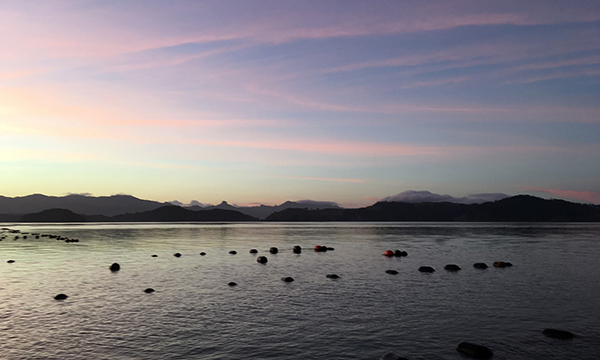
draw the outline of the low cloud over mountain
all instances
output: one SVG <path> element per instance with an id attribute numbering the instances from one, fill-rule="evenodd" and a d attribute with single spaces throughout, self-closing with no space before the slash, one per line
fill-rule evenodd
<path id="1" fill-rule="evenodd" d="M 421 191 L 408 190 L 395 195 L 384 198 L 380 201 L 395 202 L 417 203 L 428 202 L 446 202 L 466 204 L 473 204 L 499 200 L 509 197 L 509 195 L 501 193 L 489 193 L 471 194 L 464 197 L 459 197 L 459 198 L 448 195 L 442 195 L 423 190 Z"/>

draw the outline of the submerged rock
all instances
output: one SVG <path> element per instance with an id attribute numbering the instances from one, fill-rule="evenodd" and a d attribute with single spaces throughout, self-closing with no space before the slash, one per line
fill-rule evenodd
<path id="1" fill-rule="evenodd" d="M 575 335 L 571 332 L 563 330 L 553 329 L 548 328 L 543 331 L 543 334 L 547 336 L 552 338 L 563 339 L 572 339 Z"/>
<path id="2" fill-rule="evenodd" d="M 390 352 L 385 354 L 379 359 L 382 360 L 408 360 L 407 358 L 403 357 L 392 352 Z"/>
<path id="3" fill-rule="evenodd" d="M 488 359 L 492 357 L 493 353 L 490 349 L 484 346 L 468 342 L 462 342 L 457 346 L 456 350 L 468 356 L 478 359 Z"/>
<path id="4" fill-rule="evenodd" d="M 54 297 L 55 300 L 64 300 L 68 298 L 69 297 L 65 294 L 59 294 Z"/>
<path id="5" fill-rule="evenodd" d="M 419 267 L 418 271 L 422 272 L 431 273 L 435 272 L 435 269 L 429 266 L 423 266 Z"/>
<path id="6" fill-rule="evenodd" d="M 109 268 L 111 270 L 109 271 L 115 272 L 120 270 L 120 265 L 118 263 L 114 263 L 112 264 L 111 264 Z"/>

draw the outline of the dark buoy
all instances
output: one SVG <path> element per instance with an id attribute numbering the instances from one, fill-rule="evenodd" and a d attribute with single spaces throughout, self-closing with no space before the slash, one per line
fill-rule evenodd
<path id="1" fill-rule="evenodd" d="M 152 288 L 148 288 L 143 291 L 146 293 L 152 293 L 156 291 Z"/>
<path id="2" fill-rule="evenodd" d="M 325 246 L 317 245 L 314 247 L 314 251 L 317 252 L 325 252 L 327 251 L 327 247 Z"/>
<path id="3" fill-rule="evenodd" d="M 421 272 L 431 273 L 435 272 L 435 269 L 429 266 L 422 266 L 417 270 Z"/>
<path id="4" fill-rule="evenodd" d="M 157 254 L 154 254 L 150 256 L 153 257 L 154 257 L 154 258 L 159 256 L 155 255 Z"/>
<path id="5" fill-rule="evenodd" d="M 398 273 L 398 271 L 396 270 L 386 270 L 385 273 L 393 275 L 397 275 Z"/>
<path id="6" fill-rule="evenodd" d="M 335 274 L 330 274 L 326 275 L 327 278 L 334 279 L 339 279 L 340 277 L 339 275 Z"/>
<path id="7" fill-rule="evenodd" d="M 54 297 L 55 300 L 64 300 L 68 298 L 69 297 L 65 294 L 59 294 Z"/>
<path id="8" fill-rule="evenodd" d="M 257 256 L 257 262 L 262 264 L 266 264 L 268 260 L 267 261 L 267 257 L 263 256 L 259 256 L 258 258 Z"/>
<path id="9" fill-rule="evenodd" d="M 473 266 L 474 268 L 479 269 L 486 269 L 488 268 L 487 264 L 483 263 L 475 263 Z"/>
<path id="10" fill-rule="evenodd" d="M 14 260 L 8 260 L 7 263 L 13 263 L 16 261 Z"/>
<path id="11" fill-rule="evenodd" d="M 120 265 L 118 263 L 115 263 L 111 264 L 111 265 L 109 269 L 114 272 L 119 271 L 120 269 Z"/>
<path id="12" fill-rule="evenodd" d="M 406 251 L 402 251 L 401 254 L 402 257 L 404 257 L 408 256 L 408 253 Z"/>
<path id="13" fill-rule="evenodd" d="M 563 339 L 572 339 L 575 335 L 571 332 L 563 330 L 553 329 L 548 328 L 543 331 L 543 334 L 547 336 L 552 338 Z"/>
<path id="14" fill-rule="evenodd" d="M 512 263 L 508 262 L 504 262 L 504 266 L 507 267 L 511 267 L 514 265 Z"/>
<path id="15" fill-rule="evenodd" d="M 381 360 L 408 360 L 407 358 L 403 357 L 392 352 L 391 352 L 383 355 L 380 359 Z"/>
<path id="16" fill-rule="evenodd" d="M 176 253 L 174 254 L 173 255 L 173 256 L 178 257 L 178 258 L 182 256 L 180 253 Z"/>
<path id="17" fill-rule="evenodd" d="M 301 246 L 296 245 L 296 246 L 293 247 L 293 253 L 300 254 L 302 250 Z"/>
<path id="18" fill-rule="evenodd" d="M 391 257 L 395 256 L 394 255 L 394 251 L 390 250 L 386 250 L 384 253 L 384 256 Z"/>
<path id="19" fill-rule="evenodd" d="M 269 251 L 272 254 L 277 254 L 278 252 L 278 248 L 276 247 L 271 247 Z"/>
<path id="20" fill-rule="evenodd" d="M 454 264 L 449 264 L 444 267 L 445 270 L 450 271 L 452 272 L 461 270 L 461 269 L 458 265 Z"/>
<path id="21" fill-rule="evenodd" d="M 484 346 L 468 342 L 462 342 L 457 346 L 456 350 L 464 354 L 473 358 L 480 359 L 488 359 L 492 357 L 493 353 L 490 349 Z"/>
<path id="22" fill-rule="evenodd" d="M 505 262 L 501 261 L 495 261 L 493 264 L 494 267 L 498 267 L 501 268 L 505 267 Z"/>
<path id="23" fill-rule="evenodd" d="M 250 249 L 249 252 L 250 253 L 254 254 L 259 252 L 258 251 L 257 249 Z"/>
<path id="24" fill-rule="evenodd" d="M 326 247 L 326 250 L 329 251 L 333 251 L 336 249 L 332 247 Z"/>
<path id="25" fill-rule="evenodd" d="M 228 286 L 233 287 L 233 286 L 237 286 L 237 283 L 235 282 L 230 282 L 229 281 Z"/>
<path id="26" fill-rule="evenodd" d="M 199 253 L 201 256 L 205 256 L 207 254 L 205 252 L 201 252 Z"/>
<path id="27" fill-rule="evenodd" d="M 291 277 L 282 277 L 281 280 L 285 282 L 292 282 L 295 280 Z"/>
<path id="28" fill-rule="evenodd" d="M 229 254 L 233 255 L 237 254 L 237 251 L 233 250 L 228 252 L 230 253 Z"/>
<path id="29" fill-rule="evenodd" d="M 400 250 L 395 250 L 394 252 L 394 256 L 399 257 L 403 256 L 402 255 L 402 251 Z"/>

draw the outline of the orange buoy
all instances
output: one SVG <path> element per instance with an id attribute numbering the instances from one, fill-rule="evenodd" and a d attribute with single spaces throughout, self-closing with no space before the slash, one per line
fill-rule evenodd
<path id="1" fill-rule="evenodd" d="M 384 253 L 385 256 L 392 257 L 394 256 L 394 251 L 390 250 L 386 250 Z"/>

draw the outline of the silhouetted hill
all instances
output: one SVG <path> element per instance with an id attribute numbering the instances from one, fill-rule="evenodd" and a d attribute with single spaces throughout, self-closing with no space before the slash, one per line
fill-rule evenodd
<path id="1" fill-rule="evenodd" d="M 96 197 L 80 195 L 70 195 L 62 197 L 56 197 L 37 194 L 20 197 L 13 198 L 0 196 L 0 214 L 22 214 L 35 213 L 50 209 L 68 209 L 75 213 L 87 215 L 92 215 L 99 214 L 108 216 L 112 216 L 129 212 L 140 212 L 153 210 L 165 204 L 159 202 L 139 199 L 129 195 L 117 195 L 102 197 Z"/>
<path id="2" fill-rule="evenodd" d="M 28 214 L 22 216 L 19 220 L 21 222 L 64 222 L 68 223 L 73 222 L 85 222 L 86 220 L 85 216 L 78 214 L 76 214 L 69 210 L 65 209 L 49 209 L 41 212 Z"/>
<path id="3" fill-rule="evenodd" d="M 290 208 L 317 209 L 336 208 L 341 209 L 336 203 L 306 200 L 296 202 L 288 201 L 275 206 L 263 205 L 247 207 L 239 206 L 233 206 L 224 201 L 218 205 L 205 207 L 194 206 L 187 208 L 191 210 L 200 211 L 210 209 L 219 209 L 239 211 L 240 212 L 262 220 L 274 213 Z"/>
<path id="4" fill-rule="evenodd" d="M 122 222 L 160 222 L 183 221 L 257 221 L 258 219 L 237 211 L 230 210 L 214 209 L 195 211 L 172 205 L 167 205 L 151 211 L 129 214 L 124 214 L 112 217 L 107 221 Z"/>
<path id="5" fill-rule="evenodd" d="M 548 200 L 526 195 L 520 195 L 496 201 L 479 204 L 461 204 L 445 202 L 425 203 L 379 202 L 369 207 L 354 209 L 326 209 L 322 210 L 288 209 L 273 214 L 267 217 L 266 221 L 469 221 L 492 222 L 596 222 L 600 221 L 600 206 L 574 203 L 561 200 Z"/>

